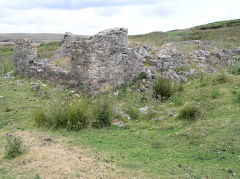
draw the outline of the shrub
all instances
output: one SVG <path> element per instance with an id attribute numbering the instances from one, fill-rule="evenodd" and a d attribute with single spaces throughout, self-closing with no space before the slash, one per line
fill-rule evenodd
<path id="1" fill-rule="evenodd" d="M 191 104 L 187 105 L 182 109 L 180 111 L 178 115 L 178 118 L 181 119 L 193 120 L 197 118 L 200 112 L 198 107 L 195 105 L 189 105 Z"/>
<path id="2" fill-rule="evenodd" d="M 21 137 L 17 137 L 10 134 L 7 134 L 6 140 L 7 140 L 6 146 L 5 144 L 6 157 L 11 158 L 13 158 L 21 154 L 22 152 L 22 141 Z"/>
<path id="3" fill-rule="evenodd" d="M 109 101 L 108 100 L 100 99 L 95 103 L 95 105 L 93 113 L 93 117 L 94 123 L 93 121 L 93 126 L 97 128 L 110 126 L 113 114 L 112 111 L 111 105 Z"/>
<path id="4" fill-rule="evenodd" d="M 153 93 L 155 98 L 161 98 L 162 101 L 165 101 L 166 100 L 176 92 L 179 91 L 183 91 L 183 87 L 182 84 L 179 84 L 173 83 L 169 80 L 167 79 L 163 79 L 161 78 L 157 80 L 154 83 L 153 89 Z"/>
<path id="5" fill-rule="evenodd" d="M 130 118 L 134 120 L 138 119 L 139 117 L 139 113 L 138 109 L 132 107 L 128 107 L 128 109 L 126 111 L 127 114 L 129 114 Z"/>

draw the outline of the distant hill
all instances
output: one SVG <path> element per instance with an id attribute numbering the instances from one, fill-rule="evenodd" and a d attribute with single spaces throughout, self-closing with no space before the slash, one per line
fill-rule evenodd
<path id="1" fill-rule="evenodd" d="M 16 38 L 20 38 L 24 37 L 33 41 L 37 43 L 43 43 L 58 42 L 62 40 L 63 40 L 64 34 L 46 33 L 3 33 L 5 34 L 0 34 L 0 42 L 13 42 Z"/>
<path id="2" fill-rule="evenodd" d="M 234 19 L 236 20 L 231 20 L 215 22 L 190 28 L 186 29 L 179 29 L 166 32 L 152 32 L 150 33 L 137 35 L 129 36 L 130 43 L 138 42 L 159 46 L 163 45 L 164 43 L 173 42 L 177 42 L 193 40 L 204 40 L 213 41 L 221 43 L 224 47 L 231 47 L 240 46 L 240 19 Z"/>

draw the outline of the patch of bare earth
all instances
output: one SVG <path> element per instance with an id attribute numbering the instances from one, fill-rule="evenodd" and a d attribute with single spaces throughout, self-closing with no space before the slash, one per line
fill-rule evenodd
<path id="1" fill-rule="evenodd" d="M 26 150 L 24 154 L 12 160 L 5 160 L 3 164 L 5 168 L 9 170 L 20 178 L 33 175 L 37 173 L 41 176 L 42 179 L 51 179 L 74 178 L 128 178 L 127 176 L 123 176 L 122 177 L 123 173 L 110 163 L 104 162 L 98 160 L 96 155 L 93 155 L 89 150 L 78 147 L 68 147 L 65 145 L 60 143 L 59 139 L 55 139 L 50 137 L 46 133 L 38 132 L 22 132 L 18 132 L 17 135 L 22 137 Z"/>

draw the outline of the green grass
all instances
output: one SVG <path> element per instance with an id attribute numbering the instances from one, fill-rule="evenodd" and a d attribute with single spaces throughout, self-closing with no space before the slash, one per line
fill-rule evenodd
<path id="1" fill-rule="evenodd" d="M 1 59 L 0 62 L 0 76 L 3 77 L 8 72 L 14 71 L 14 66 L 13 57 L 5 57 Z"/>
<path id="2" fill-rule="evenodd" d="M 232 89 L 240 88 L 239 77 L 226 74 L 229 80 L 224 83 L 215 83 L 217 77 L 213 76 L 208 76 L 206 85 L 201 86 L 201 79 L 194 79 L 188 83 L 184 84 L 184 90 L 180 94 L 183 101 L 189 103 L 200 103 L 202 112 L 201 116 L 196 120 L 191 122 L 187 120 L 179 120 L 173 116 L 169 116 L 167 112 L 172 111 L 176 115 L 183 108 L 183 104 L 175 104 L 170 100 L 163 103 L 155 99 L 150 95 L 146 95 L 146 102 L 141 100 L 144 94 L 136 91 L 138 83 L 130 85 L 131 91 L 120 89 L 121 96 L 116 96 L 108 94 L 114 108 L 122 109 L 126 109 L 130 106 L 137 110 L 142 107 L 148 106 L 150 110 L 158 111 L 158 113 L 148 114 L 145 117 L 140 114 L 139 118 L 133 120 L 129 120 L 122 115 L 121 119 L 124 123 L 124 127 L 121 128 L 112 126 L 107 128 L 99 129 L 82 129 L 77 132 L 63 130 L 54 130 L 54 135 L 60 138 L 63 134 L 70 140 L 69 145 L 82 146 L 89 148 L 99 153 L 99 160 L 110 162 L 125 170 L 131 171 L 137 175 L 137 171 L 147 176 L 159 177 L 175 177 L 200 178 L 204 176 L 223 178 L 231 177 L 233 173 L 228 173 L 228 170 L 232 170 L 237 176 L 240 176 L 240 166 L 238 162 L 240 153 L 239 141 L 240 129 L 240 113 L 239 115 L 240 105 L 233 100 L 236 96 L 232 93 Z M 8 132 L 13 132 L 17 130 L 37 130 L 34 120 L 34 111 L 40 106 L 49 104 L 60 96 L 69 96 L 68 89 L 64 88 L 64 92 L 56 92 L 57 88 L 53 85 L 47 83 L 47 87 L 41 87 L 41 90 L 45 90 L 48 94 L 49 98 L 41 98 L 41 96 L 36 96 L 34 91 L 31 90 L 31 83 L 29 80 L 17 79 L 1 79 L 0 94 L 5 97 L 1 101 L 0 110 L 0 125 L 1 129 L 0 136 L 1 139 Z M 217 88 L 219 95 L 215 98 L 211 98 L 213 88 Z M 8 106 L 11 110 L 6 113 L 5 106 Z M 119 119 L 122 114 L 117 114 L 113 115 Z M 48 133 L 48 129 L 42 128 L 41 129 Z M 4 150 L 0 147 L 0 151 Z"/>
<path id="3" fill-rule="evenodd" d="M 6 45 L 0 45 L 0 54 L 1 58 L 3 56 L 8 56 L 13 55 L 14 51 L 13 45 L 8 44 L 10 45 L 4 44 Z"/>
<path id="4" fill-rule="evenodd" d="M 13 50 L 13 46 L 11 45 L 4 44 L 6 45 L 0 45 L 0 75 L 1 77 L 5 75 L 6 73 L 14 70 L 13 57 L 14 52 Z"/>
<path id="5" fill-rule="evenodd" d="M 232 20 L 220 21 L 207 24 L 198 26 L 194 27 L 201 30 L 216 29 L 217 29 L 225 27 L 231 27 L 240 26 L 240 19 L 235 19 L 237 20 Z"/>
<path id="6" fill-rule="evenodd" d="M 210 41 L 212 40 L 217 42 L 221 42 L 222 43 L 217 45 L 220 47 L 225 48 L 237 47 L 240 43 L 240 20 L 238 19 L 236 20 L 217 22 L 201 26 L 199 26 L 187 29 L 180 30 L 176 30 L 165 32 L 154 32 L 146 34 L 139 35 L 129 36 L 130 41 L 133 42 L 140 42 L 150 44 L 148 45 L 161 46 L 168 42 L 179 42 L 193 40 L 206 40 Z"/>
<path id="7" fill-rule="evenodd" d="M 40 59 L 47 58 L 51 58 L 53 55 L 55 51 L 56 50 L 60 47 L 61 43 L 62 42 L 51 42 L 53 43 L 42 44 L 41 43 L 39 47 L 38 45 L 38 58 Z"/>

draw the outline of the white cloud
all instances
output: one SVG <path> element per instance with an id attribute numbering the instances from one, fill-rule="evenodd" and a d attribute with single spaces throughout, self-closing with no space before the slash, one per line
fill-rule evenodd
<path id="1" fill-rule="evenodd" d="M 69 31 L 78 34 L 85 34 L 90 35 L 96 33 L 101 30 L 114 27 L 125 27 L 129 29 L 129 34 L 136 34 L 145 33 L 153 31 L 165 31 L 180 28 L 184 28 L 220 20 L 232 19 L 240 17 L 240 10 L 239 12 L 240 2 L 237 0 L 206 0 L 198 1 L 186 0 L 158 1 L 158 3 L 155 1 L 135 1 L 130 2 L 117 0 L 115 2 L 108 0 L 101 4 L 99 4 L 101 1 L 94 0 L 94 1 L 89 0 L 87 5 L 83 6 L 82 0 L 81 3 L 84 8 L 74 9 L 68 7 L 64 8 L 53 8 L 54 4 L 46 0 L 42 1 L 38 0 L 33 1 L 23 0 L 22 5 L 18 5 L 16 0 L 12 4 L 5 0 L 0 0 L 0 33 L 26 32 L 57 33 L 62 33 Z M 59 0 L 59 5 L 63 5 L 67 1 Z M 74 4 L 81 2 L 76 0 L 72 0 L 70 4 Z M 88 4 L 91 2 L 93 3 L 92 7 Z M 31 4 L 26 5 L 27 1 Z M 55 3 L 58 1 L 50 1 Z"/>

